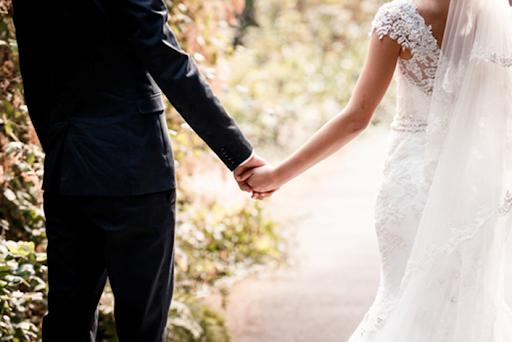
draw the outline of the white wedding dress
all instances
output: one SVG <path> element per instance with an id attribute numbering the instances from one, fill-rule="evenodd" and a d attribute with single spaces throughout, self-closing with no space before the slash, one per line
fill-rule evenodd
<path id="1" fill-rule="evenodd" d="M 430 182 L 425 179 L 424 170 L 427 127 L 433 89 L 441 51 L 438 43 L 432 34 L 431 28 L 420 15 L 412 0 L 396 0 L 382 6 L 373 21 L 371 34 L 376 34 L 381 38 L 387 36 L 398 42 L 405 49 L 411 51 L 412 57 L 407 60 L 399 58 L 395 77 L 398 87 L 397 111 L 391 126 L 382 178 L 376 204 L 376 230 L 382 262 L 382 270 L 380 286 L 374 303 L 348 342 L 369 342 L 382 341 L 391 342 L 396 340 L 378 338 L 379 331 L 385 326 L 389 317 L 396 308 L 404 276 L 428 196 Z M 420 339 L 412 338 L 409 342 L 414 342 Z M 428 324 L 421 329 L 429 329 Z"/>

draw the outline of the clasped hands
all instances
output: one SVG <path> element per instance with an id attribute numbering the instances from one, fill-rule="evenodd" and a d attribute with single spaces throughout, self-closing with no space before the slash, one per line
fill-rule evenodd
<path id="1" fill-rule="evenodd" d="M 239 166 L 234 170 L 233 174 L 241 190 L 252 194 L 251 198 L 258 200 L 262 200 L 269 197 L 281 187 L 276 180 L 275 168 L 272 166 L 262 158 L 255 154 L 251 159 L 242 165 Z"/>

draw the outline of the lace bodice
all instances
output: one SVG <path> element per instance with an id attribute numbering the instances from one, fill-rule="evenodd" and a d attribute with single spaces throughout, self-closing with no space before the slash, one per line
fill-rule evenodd
<path id="1" fill-rule="evenodd" d="M 462 6 L 471 4 L 475 6 L 456 14 L 463 18 L 465 34 L 445 46 L 447 52 L 440 64 L 441 51 L 431 29 L 419 13 L 413 0 L 395 0 L 382 6 L 373 22 L 371 34 L 380 38 L 389 37 L 410 52 L 411 59 L 398 58 L 395 76 L 397 83 L 397 109 L 390 131 L 381 180 L 375 207 L 375 227 L 382 264 L 381 282 L 375 301 L 349 342 L 413 341 L 434 342 L 488 342 L 509 341 L 512 334 L 512 295 L 502 289 L 509 288 L 510 279 L 506 278 L 510 257 L 505 251 L 510 244 L 510 216 L 506 216 L 512 209 L 512 193 L 507 192 L 503 201 L 495 202 L 510 181 L 512 162 L 506 158 L 510 151 L 508 135 L 512 114 L 506 105 L 512 77 L 509 69 L 512 65 L 510 35 L 512 22 L 506 21 L 503 0 L 450 0 Z M 449 57 L 465 48 L 466 52 Z M 473 312 L 486 312 L 475 316 Z M 436 77 L 443 81 L 439 86 Z"/>
<path id="2" fill-rule="evenodd" d="M 382 6 L 373 21 L 371 34 L 377 34 L 380 39 L 387 36 L 396 41 L 405 49 L 410 51 L 412 57 L 407 60 L 399 57 L 395 76 L 397 83 L 397 111 L 392 124 L 379 192 L 377 198 L 375 216 L 375 225 L 382 262 L 382 276 L 379 291 L 375 302 L 358 329 L 349 342 L 373 342 L 377 340 L 375 334 L 386 322 L 396 303 L 400 282 L 403 277 L 426 201 L 429 188 L 424 180 L 423 165 L 427 126 L 432 94 L 440 53 L 437 42 L 412 0 L 396 0 Z"/>
<path id="3" fill-rule="evenodd" d="M 431 95 L 440 54 L 440 50 L 437 41 L 433 35 L 431 26 L 427 26 L 423 17 L 419 14 L 416 6 L 412 0 L 396 0 L 382 6 L 376 16 L 372 24 L 372 29 L 371 33 L 376 32 L 381 39 L 386 35 L 395 40 L 401 45 L 404 50 L 408 50 L 412 53 L 412 58 L 408 59 L 399 58 L 399 69 L 403 75 L 407 77 L 412 83 L 428 95 Z"/>
<path id="4" fill-rule="evenodd" d="M 398 86 L 397 113 L 391 126 L 393 130 L 415 133 L 426 133 L 428 112 L 438 64 L 441 51 L 435 38 L 432 33 L 432 29 L 418 12 L 417 8 L 412 0 L 396 0 L 382 6 L 375 17 L 370 34 L 376 33 L 381 40 L 385 35 L 399 43 L 403 49 L 411 52 L 411 59 L 406 59 L 399 57 L 395 77 Z"/>

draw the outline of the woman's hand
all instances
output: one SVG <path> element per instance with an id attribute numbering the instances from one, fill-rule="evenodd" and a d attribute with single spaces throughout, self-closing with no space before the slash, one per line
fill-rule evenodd
<path id="1" fill-rule="evenodd" d="M 279 189 L 282 184 L 278 183 L 276 168 L 271 166 L 263 166 L 256 168 L 252 169 L 245 172 L 238 177 L 237 176 L 237 181 L 245 182 L 251 187 L 254 192 L 253 194 L 253 198 L 258 199 L 257 193 L 262 193 L 273 192 Z"/>
<path id="2" fill-rule="evenodd" d="M 356 137 L 367 127 L 371 120 L 373 114 L 383 97 L 390 83 L 395 70 L 398 58 L 402 48 L 398 42 L 385 35 L 381 40 L 378 34 L 373 33 L 370 44 L 369 54 L 350 100 L 346 108 L 330 120 L 319 130 L 298 150 L 276 167 L 264 166 L 246 171 L 235 179 L 240 183 L 246 182 L 253 191 L 252 198 L 261 199 L 264 195 L 269 195 L 284 184 L 334 153 Z"/>

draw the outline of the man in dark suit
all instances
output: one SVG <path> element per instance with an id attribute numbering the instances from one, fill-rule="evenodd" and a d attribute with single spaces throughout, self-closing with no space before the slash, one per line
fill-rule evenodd
<path id="1" fill-rule="evenodd" d="M 247 169 L 264 165 L 264 161 L 253 154 L 252 147 L 201 76 L 193 59 L 181 50 L 167 22 L 168 10 L 163 0 L 14 0 L 14 14 L 26 100 L 32 120 L 46 155 L 44 183 L 44 201 L 47 224 L 49 280 L 49 309 L 43 320 L 43 341 L 94 341 L 97 323 L 97 306 L 108 274 L 115 298 L 115 317 L 120 341 L 155 342 L 165 341 L 165 330 L 172 293 L 173 273 L 175 202 L 175 177 L 172 150 L 164 113 L 163 92 L 181 115 L 229 168 L 239 174 Z M 248 185 L 241 183 L 240 188 L 250 192 Z"/>

